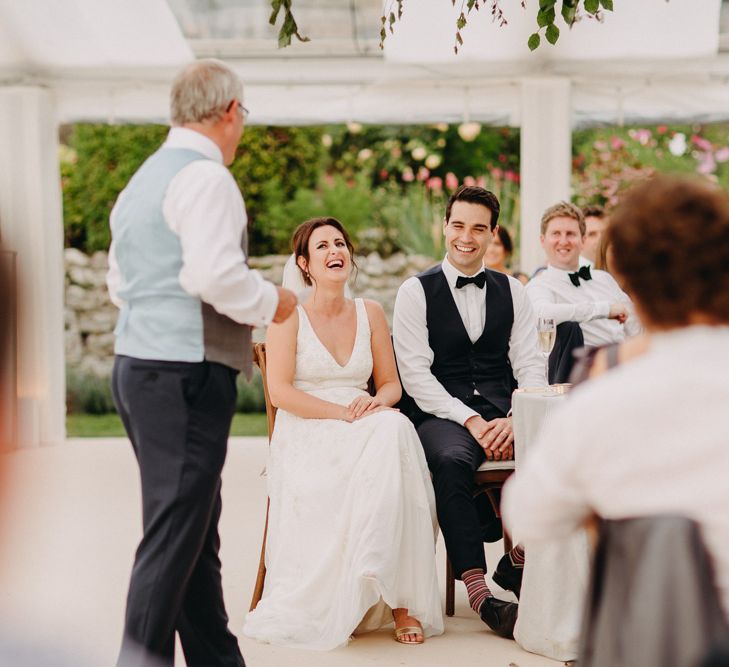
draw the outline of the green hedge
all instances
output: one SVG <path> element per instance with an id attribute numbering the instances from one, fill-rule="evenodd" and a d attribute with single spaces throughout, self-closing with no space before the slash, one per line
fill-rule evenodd
<path id="1" fill-rule="evenodd" d="M 108 249 L 110 241 L 109 216 L 116 198 L 143 161 L 159 147 L 165 138 L 168 128 L 156 125 L 120 125 L 79 124 L 63 129 L 62 138 L 61 167 L 66 247 L 73 247 L 89 252 Z M 230 167 L 245 197 L 251 226 L 251 254 L 265 254 L 276 249 L 262 206 L 264 187 L 275 180 L 283 197 L 291 197 L 297 188 L 315 186 L 322 171 L 325 151 L 321 141 L 322 128 L 284 128 L 252 127 L 245 130 L 235 162 Z"/>
<path id="2" fill-rule="evenodd" d="M 112 413 L 116 412 L 112 396 L 110 379 L 83 372 L 76 368 L 66 367 L 66 405 L 68 414 L 88 414 L 99 415 Z M 260 372 L 254 366 L 254 373 L 250 383 L 239 374 L 237 381 L 236 413 L 256 413 L 265 412 L 265 400 Z"/>
<path id="3" fill-rule="evenodd" d="M 247 127 L 231 170 L 244 195 L 249 216 L 250 254 L 288 253 L 291 230 L 307 217 L 324 214 L 338 216 L 355 235 L 360 235 L 361 251 L 379 250 L 384 256 L 397 249 L 412 250 L 398 242 L 401 217 L 413 218 L 412 203 L 417 211 L 423 207 L 412 196 L 430 196 L 415 179 L 446 182 L 449 175 L 461 182 L 467 177 L 486 177 L 489 188 L 496 173 L 518 173 L 519 135 L 515 129 L 484 127 L 472 142 L 461 141 L 455 125 L 405 126 L 365 126 L 347 125 L 308 127 Z M 66 245 L 90 252 L 109 248 L 108 217 L 116 198 L 137 168 L 164 140 L 168 128 L 156 125 L 105 125 L 79 124 L 62 128 L 61 165 Z"/>

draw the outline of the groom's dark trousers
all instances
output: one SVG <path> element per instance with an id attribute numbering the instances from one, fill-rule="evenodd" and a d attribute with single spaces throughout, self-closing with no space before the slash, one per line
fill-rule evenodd
<path id="1" fill-rule="evenodd" d="M 479 516 L 473 498 L 475 472 L 485 459 L 484 450 L 466 428 L 452 421 L 428 415 L 417 425 L 417 432 L 423 446 L 426 459 L 432 475 L 439 524 L 444 537 L 447 551 L 455 576 L 459 579 L 463 572 L 476 567 L 487 571 Z M 475 395 L 465 403 L 488 421 L 506 415 L 481 396 Z"/>
<path id="2" fill-rule="evenodd" d="M 115 403 L 133 447 L 141 474 L 143 536 L 136 553 L 128 595 L 125 625 L 125 638 L 119 662 L 122 666 L 172 665 L 174 661 L 175 632 L 179 634 L 188 667 L 241 667 L 245 664 L 235 637 L 229 630 L 222 589 L 218 526 L 221 509 L 221 476 L 236 396 L 236 371 L 224 365 L 205 361 L 196 363 L 145 360 L 117 355 L 114 366 L 112 385 Z"/>

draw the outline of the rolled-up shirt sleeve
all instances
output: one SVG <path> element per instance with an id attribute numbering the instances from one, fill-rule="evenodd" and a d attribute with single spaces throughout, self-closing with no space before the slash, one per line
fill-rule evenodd
<path id="1" fill-rule="evenodd" d="M 248 267 L 240 243 L 247 219 L 244 203 L 237 185 L 228 171 L 221 165 L 209 160 L 201 160 L 192 163 L 179 172 L 169 184 L 163 205 L 164 217 L 172 231 L 178 235 L 182 248 L 182 267 L 178 280 L 185 291 L 209 304 L 219 312 L 238 322 L 255 326 L 266 326 L 271 322 L 278 304 L 278 294 L 274 285 L 263 278 L 260 273 Z"/>
<path id="2" fill-rule="evenodd" d="M 526 291 L 532 303 L 537 317 L 550 317 L 555 319 L 556 325 L 568 321 L 585 322 L 608 317 L 611 302 L 605 301 L 574 303 L 557 303 L 554 292 L 546 282 L 537 277 L 527 284 Z"/>

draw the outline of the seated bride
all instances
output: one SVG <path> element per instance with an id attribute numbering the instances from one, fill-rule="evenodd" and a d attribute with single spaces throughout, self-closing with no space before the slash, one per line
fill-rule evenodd
<path id="1" fill-rule="evenodd" d="M 380 628 L 394 621 L 396 640 L 413 645 L 444 631 L 435 563 L 436 520 L 431 480 L 420 443 L 411 422 L 392 407 L 402 396 L 389 331 L 383 308 L 374 301 L 347 298 L 344 290 L 354 265 L 352 243 L 340 222 L 332 218 L 315 218 L 300 225 L 293 235 L 294 258 L 309 292 L 288 321 L 270 326 L 267 333 L 267 379 L 271 400 L 278 409 L 267 468 L 270 509 L 266 556 L 267 573 L 262 600 L 246 618 L 244 634 L 263 641 L 295 647 L 328 650 L 347 643 L 351 635 Z M 375 395 L 366 391 L 370 377 L 374 380 Z"/>

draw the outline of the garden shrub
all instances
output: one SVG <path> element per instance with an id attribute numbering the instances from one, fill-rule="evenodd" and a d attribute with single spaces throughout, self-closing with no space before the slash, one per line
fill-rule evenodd
<path id="1" fill-rule="evenodd" d="M 72 414 L 81 413 L 98 415 L 116 412 L 111 391 L 111 383 L 109 377 L 100 377 L 91 373 L 83 372 L 76 368 L 66 367 L 66 402 L 67 412 Z M 251 413 L 265 412 L 265 400 L 260 372 L 254 366 L 254 373 L 249 383 L 242 374 L 238 376 L 237 386 L 236 412 Z"/>
<path id="2" fill-rule="evenodd" d="M 123 125 L 77 124 L 62 129 L 61 169 L 66 247 L 74 247 L 88 253 L 108 249 L 110 241 L 109 215 L 118 195 L 138 168 L 164 141 L 169 128 L 159 125 Z M 251 253 L 257 255 L 275 251 L 270 225 L 262 208 L 263 186 L 277 179 L 283 197 L 288 198 L 300 187 L 315 187 L 323 168 L 324 147 L 321 142 L 321 128 L 249 127 L 244 133 L 236 159 L 230 168 L 244 195 L 251 227 L 250 242 Z"/>
<path id="3" fill-rule="evenodd" d="M 236 412 L 243 413 L 258 413 L 265 412 L 266 408 L 262 380 L 260 372 L 255 365 L 250 383 L 246 380 L 244 375 L 239 374 L 237 381 L 237 389 Z"/>
<path id="4" fill-rule="evenodd" d="M 111 391 L 110 379 L 98 376 L 91 373 L 85 373 L 77 369 L 66 367 L 66 405 L 68 413 L 105 414 L 116 412 Z"/>

